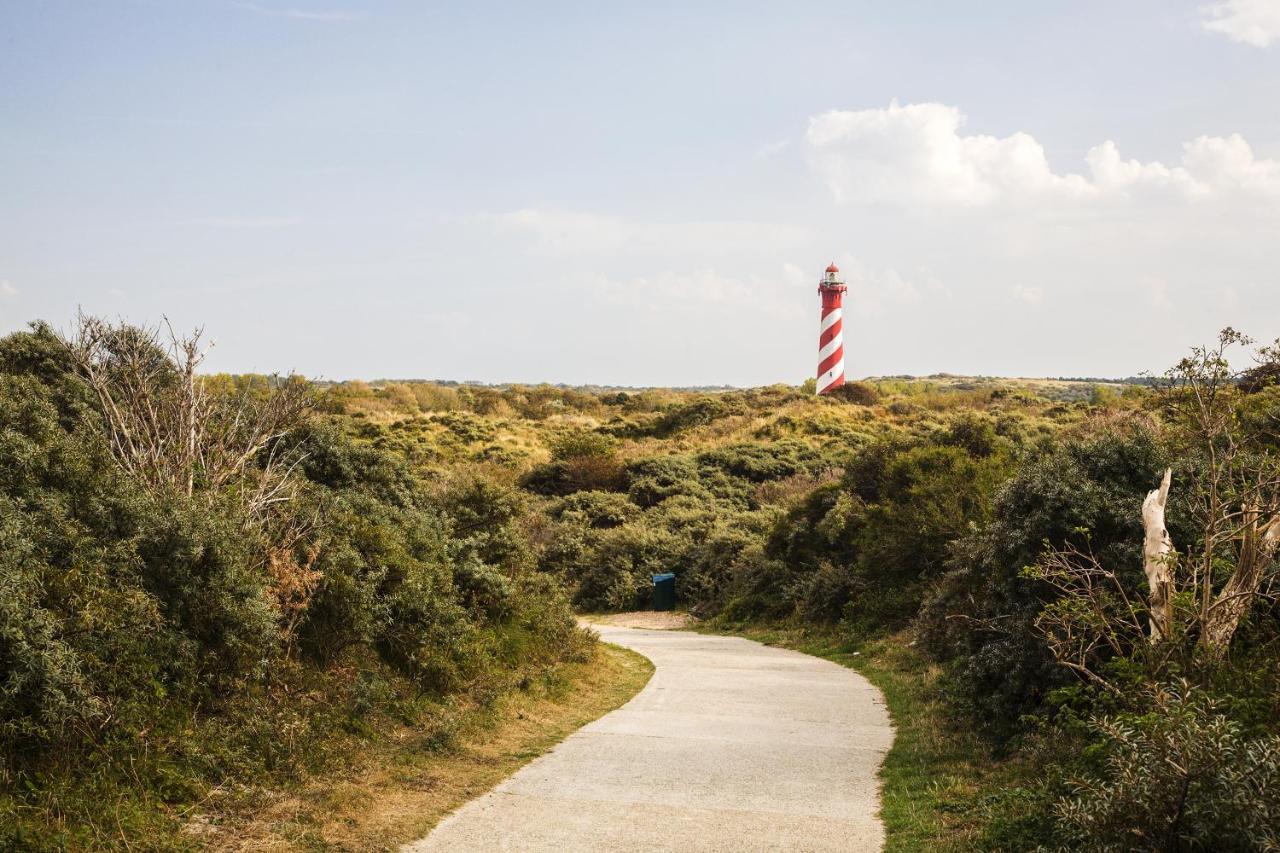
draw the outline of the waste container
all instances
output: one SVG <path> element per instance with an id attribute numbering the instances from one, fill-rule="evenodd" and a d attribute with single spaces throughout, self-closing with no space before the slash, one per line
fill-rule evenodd
<path id="1" fill-rule="evenodd" d="M 671 573 L 653 575 L 652 609 L 656 611 L 670 611 L 674 609 L 675 603 L 675 575 Z"/>

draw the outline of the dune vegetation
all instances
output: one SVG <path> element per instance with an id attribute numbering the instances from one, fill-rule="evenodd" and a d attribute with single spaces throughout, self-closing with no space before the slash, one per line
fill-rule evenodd
<path id="1" fill-rule="evenodd" d="M 429 733 L 419 748 L 448 750 L 458 713 L 496 705 L 596 653 L 571 613 L 645 608 L 653 573 L 675 572 L 680 603 L 713 630 L 740 630 L 802 646 L 856 664 L 884 687 L 901 734 L 886 769 L 886 819 L 893 849 L 1275 850 L 1280 840 L 1280 614 L 1273 598 L 1280 498 L 1280 353 L 1264 347 L 1242 372 L 1228 364 L 1253 350 L 1236 332 L 1192 353 L 1157 382 L 899 377 L 855 383 L 820 399 L 805 385 L 717 391 L 471 385 L 428 381 L 309 383 L 297 377 L 200 376 L 197 348 L 167 348 L 156 333 L 88 322 L 68 341 L 42 325 L 0 341 L 0 653 L 5 671 L 0 819 L 5 847 L 106 846 L 145 833 L 198 847 L 228 814 L 253 814 L 260 791 L 305 786 L 351 753 L 409 729 Z M 1144 501 L 1168 468 L 1166 584 L 1155 589 L 1144 568 Z"/>

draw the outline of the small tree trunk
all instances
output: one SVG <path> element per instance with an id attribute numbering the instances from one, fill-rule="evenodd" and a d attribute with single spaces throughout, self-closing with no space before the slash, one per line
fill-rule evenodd
<path id="1" fill-rule="evenodd" d="M 1256 507 L 1249 507 L 1244 514 L 1246 520 L 1236 567 L 1228 581 L 1208 609 L 1200 641 L 1214 658 L 1224 655 L 1241 620 L 1248 611 L 1262 583 L 1264 571 L 1273 558 L 1280 543 L 1280 515 L 1273 517 L 1265 524 L 1260 523 L 1261 513 Z"/>
<path id="2" fill-rule="evenodd" d="M 1144 570 L 1148 579 L 1150 622 L 1150 642 L 1154 644 L 1171 636 L 1173 619 L 1172 598 L 1173 589 L 1172 564 L 1175 559 L 1174 548 L 1165 526 L 1165 512 L 1171 480 L 1171 469 L 1166 469 L 1159 488 L 1150 492 L 1143 503 L 1142 512 L 1145 535 L 1143 551 Z"/>

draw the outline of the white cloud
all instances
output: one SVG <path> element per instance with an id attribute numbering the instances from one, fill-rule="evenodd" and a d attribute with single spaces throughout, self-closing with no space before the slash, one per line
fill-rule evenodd
<path id="1" fill-rule="evenodd" d="M 664 223 L 639 221 L 625 218 L 551 208 L 527 208 L 511 212 L 477 217 L 479 221 L 490 225 L 500 232 L 524 235 L 533 240 L 533 247 L 538 253 L 555 257 L 628 254 L 633 255 L 655 254 L 659 255 L 733 252 L 780 251 L 797 246 L 807 240 L 807 230 L 793 226 L 746 221 L 699 221 Z"/>
<path id="2" fill-rule="evenodd" d="M 191 224 L 195 225 L 221 228 L 268 229 L 291 227 L 301 223 L 300 219 L 289 217 L 281 217 L 266 216 L 262 217 L 213 217 L 196 220 Z"/>
<path id="3" fill-rule="evenodd" d="M 1201 25 L 1208 31 L 1225 35 L 1233 41 L 1263 48 L 1280 39 L 1280 0 L 1227 0 L 1202 7 L 1201 11 L 1206 16 Z"/>
<path id="4" fill-rule="evenodd" d="M 849 313 L 854 316 L 882 317 L 907 311 L 924 305 L 952 299 L 951 292 L 940 282 L 921 270 L 922 281 L 915 275 L 908 277 L 893 268 L 875 268 L 846 253 L 837 262 L 848 288 L 846 303 Z M 816 284 L 816 276 L 804 276 L 811 280 Z"/>
<path id="5" fill-rule="evenodd" d="M 1139 281 L 1142 288 L 1146 290 L 1152 307 L 1165 308 L 1170 306 L 1168 281 L 1162 278 L 1148 276 Z"/>
<path id="6" fill-rule="evenodd" d="M 7 279 L 5 280 L 0 280 L 0 298 L 10 299 L 15 298 L 19 295 L 19 290 Z"/>
<path id="7" fill-rule="evenodd" d="M 1017 284 L 1012 287 L 1010 291 L 1011 295 L 1016 299 L 1030 305 L 1038 305 L 1042 303 L 1044 298 L 1044 291 L 1040 287 Z"/>
<path id="8" fill-rule="evenodd" d="M 1249 144 L 1240 136 L 1218 137 L 1203 136 L 1185 145 L 1180 166 L 1122 158 L 1115 143 L 1107 141 L 1087 152 L 1088 175 L 1055 173 L 1049 165 L 1042 144 L 1023 131 L 1004 137 L 961 134 L 966 118 L 958 108 L 936 103 L 900 105 L 894 101 L 888 108 L 853 111 L 833 110 L 811 118 L 807 136 L 813 159 L 837 201 L 857 203 L 920 204 L 978 206 L 999 202 L 1051 199 L 1068 203 L 1148 194 L 1192 198 L 1233 191 L 1280 196 L 1280 161 L 1256 158 Z"/>
<path id="9" fill-rule="evenodd" d="M 266 7 L 251 3 L 240 2 L 235 5 L 259 15 L 270 17 L 284 18 L 296 20 L 336 22 L 357 20 L 363 16 L 358 13 L 339 10 L 311 10 L 295 8 L 278 8 Z"/>
<path id="10" fill-rule="evenodd" d="M 1196 180 L 1212 189 L 1228 189 L 1235 188 L 1266 193 L 1280 193 L 1280 161 L 1269 159 L 1258 160 L 1254 155 L 1251 146 L 1237 133 L 1225 138 L 1202 136 L 1184 146 L 1183 165 Z"/>
<path id="11" fill-rule="evenodd" d="M 596 277 L 589 286 L 596 295 L 612 303 L 644 308 L 657 313 L 679 310 L 683 307 L 710 306 L 731 303 L 738 305 L 755 301 L 761 295 L 759 289 L 739 278 L 722 274 L 712 268 L 689 272 L 665 271 L 620 281 L 604 276 Z"/>
<path id="12" fill-rule="evenodd" d="M 758 148 L 756 153 L 758 158 L 767 159 L 776 156 L 789 148 L 791 144 L 791 140 L 787 139 L 781 139 L 763 145 Z"/>
<path id="13" fill-rule="evenodd" d="M 1056 192 L 1071 195 L 1087 195 L 1092 189 L 1079 175 L 1058 176 L 1050 169 L 1043 148 L 1028 134 L 1018 133 L 1002 138 L 982 135 L 964 136 L 958 133 L 966 118 L 958 108 L 936 103 L 900 105 L 895 101 L 886 109 L 851 111 L 832 110 L 810 119 L 807 138 L 819 169 L 824 173 L 838 201 L 906 203 L 929 202 L 975 205 L 987 203 L 1011 191 Z"/>

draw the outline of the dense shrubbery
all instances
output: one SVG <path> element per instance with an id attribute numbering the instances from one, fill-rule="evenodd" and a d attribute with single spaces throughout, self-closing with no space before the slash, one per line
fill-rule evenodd
<path id="1" fill-rule="evenodd" d="M 1213 419 L 1232 431 L 1201 443 L 1175 393 L 1074 383 L 1040 387 L 946 377 L 851 384 L 836 398 L 780 387 L 712 394 L 653 390 L 597 393 L 545 386 L 493 388 L 432 383 L 345 383 L 322 394 L 319 411 L 280 435 L 228 487 L 171 494 L 141 488 L 114 456 L 100 404 L 57 337 L 43 329 L 0 340 L 0 718 L 5 744 L 0 820 L 28 841 L 52 797 L 92 815 L 83 792 L 131 771 L 186 803 L 213 777 L 294 772 L 329 732 L 363 730 L 383 712 L 411 718 L 432 701 L 493 692 L 582 647 L 566 602 L 586 610 L 624 610 L 647 605 L 653 573 L 674 572 L 680 601 L 696 614 L 728 622 L 781 621 L 857 638 L 909 636 L 937 669 L 957 723 L 982 734 L 993 752 L 1018 753 L 1037 778 L 994 797 L 983 844 L 994 849 L 1211 849 L 1274 847 L 1277 720 L 1280 716 L 1280 612 L 1264 594 L 1229 627 L 1227 649 L 1206 646 L 1207 604 L 1244 561 L 1246 535 L 1204 534 L 1212 475 L 1228 450 L 1232 466 L 1217 486 L 1237 504 L 1275 505 L 1280 476 L 1250 490 L 1243 473 L 1274 472 L 1280 395 L 1273 385 L 1275 356 L 1217 394 Z M 1166 526 L 1187 561 L 1203 553 L 1211 568 L 1204 589 L 1184 581 L 1171 605 L 1179 631 L 1164 644 L 1148 643 L 1141 505 L 1167 464 L 1177 471 Z M 292 472 L 287 511 L 247 512 L 246 497 L 271 479 L 263 466 L 285 464 Z M 210 391 L 271 397 L 272 379 L 208 377 Z M 1259 578 L 1276 579 L 1274 552 L 1254 548 Z M 1074 637 L 1099 638 L 1066 663 L 1062 653 Z M 1149 766 L 1196 767 L 1186 784 Z M 1182 371 L 1215 369 L 1211 353 L 1180 365 Z M 88 783 L 68 783 L 89 761 L 102 768 Z M 1090 598 L 1079 579 L 1105 579 L 1105 594 Z"/>
<path id="2" fill-rule="evenodd" d="M 1248 736 L 1239 723 L 1224 715 L 1202 691 L 1182 685 L 1156 688 L 1142 713 L 1128 713 L 1095 721 L 1091 726 L 1100 765 L 1067 782 L 1069 793 L 1056 803 L 1058 842 L 1062 849 L 1083 851 L 1176 850 L 1237 851 L 1280 849 L 1280 736 Z"/>
<path id="3" fill-rule="evenodd" d="M 1131 592 L 1137 594 L 1142 579 L 1140 554 L 1142 531 L 1139 510 L 1143 497 L 1167 460 L 1151 427 L 1142 421 L 1122 420 L 1091 423 L 1053 448 L 1028 459 L 999 493 L 988 524 L 955 539 L 947 563 L 949 571 L 932 593 L 921 617 L 922 636 L 931 652 L 952 667 L 955 694 L 970 711 L 974 720 L 994 736 L 1009 736 L 1023 714 L 1040 708 L 1051 690 L 1074 680 L 1071 675 L 1055 663 L 1034 623 L 1051 596 L 1051 590 L 1022 571 L 1038 560 L 1047 545 L 1087 545 L 1102 559 L 1126 568 Z"/>
<path id="4" fill-rule="evenodd" d="M 312 417 L 275 436 L 243 473 L 216 491 L 203 486 L 203 469 L 194 469 L 191 489 L 164 489 L 140 481 L 111 447 L 98 398 L 81 376 L 70 347 L 44 327 L 0 340 L 0 692 L 0 847 L 86 846 L 102 818 L 112 821 L 112 835 L 171 832 L 176 808 L 221 781 L 292 772 L 308 763 L 333 732 L 359 729 L 394 706 L 400 717 L 429 713 L 431 702 L 466 690 L 492 696 L 531 671 L 586 649 L 561 592 L 531 570 L 533 557 L 524 532 L 525 496 L 482 471 L 456 470 L 446 482 L 428 483 L 397 454 L 355 441 Z M 123 381 L 131 359 L 149 359 L 151 403 L 161 408 L 181 377 L 146 336 L 126 329 L 112 335 L 137 335 L 135 350 L 111 337 L 106 382 Z M 288 460 L 289 480 L 269 478 L 267 467 Z M 288 501 L 258 501 L 259 482 Z M 209 394 L 230 393 L 206 379 Z M 228 435 L 210 421 L 207 434 Z"/>
<path id="5" fill-rule="evenodd" d="M 993 817 L 985 843 L 992 848 L 1209 849 L 1208 837 L 1230 849 L 1266 848 L 1277 719 L 1280 715 L 1280 666 L 1272 650 L 1280 625 L 1264 593 L 1243 623 L 1229 659 L 1200 648 L 1205 615 L 1190 615 L 1177 642 L 1154 646 L 1146 639 L 1141 506 L 1166 465 L 1174 464 L 1184 491 L 1171 501 L 1166 523 L 1174 541 L 1196 552 L 1210 462 L 1169 407 L 1178 392 L 1057 388 L 1050 403 L 1029 391 L 984 382 L 947 388 L 888 383 L 849 390 L 849 401 L 746 394 L 694 398 L 637 422 L 635 412 L 598 427 L 622 476 L 577 486 L 561 475 L 544 487 L 563 452 L 524 481 L 527 489 L 548 496 L 538 565 L 568 585 L 579 608 L 627 609 L 647 604 L 650 573 L 675 572 L 679 597 L 694 613 L 731 622 L 780 620 L 868 639 L 904 628 L 944 673 L 945 700 L 960 725 L 983 734 L 993 753 L 1024 752 L 1043 780 L 997 797 L 1019 816 Z M 1237 425 L 1221 445 L 1232 449 L 1232 493 L 1273 507 L 1275 478 L 1249 492 L 1240 472 L 1272 471 L 1278 394 L 1268 386 L 1223 385 L 1212 421 Z M 1175 843 L 1168 841 L 1170 776 L 1141 764 L 1208 759 L 1196 738 L 1210 738 L 1233 765 L 1206 766 L 1190 784 Z M 1241 554 L 1225 535 L 1217 541 L 1207 595 L 1217 595 Z M 1157 686 L 1183 676 L 1194 678 L 1194 701 L 1169 704 Z M 1217 369 L 1211 356 L 1181 364 L 1180 371 Z M 1276 578 L 1274 552 L 1264 551 L 1263 576 Z M 1102 577 L 1109 586 L 1096 600 L 1085 583 Z M 1185 595 L 1173 604 L 1176 615 L 1195 609 Z M 1237 820 L 1239 807 L 1267 817 Z M 1058 576 L 1041 568 L 1055 555 Z"/>

